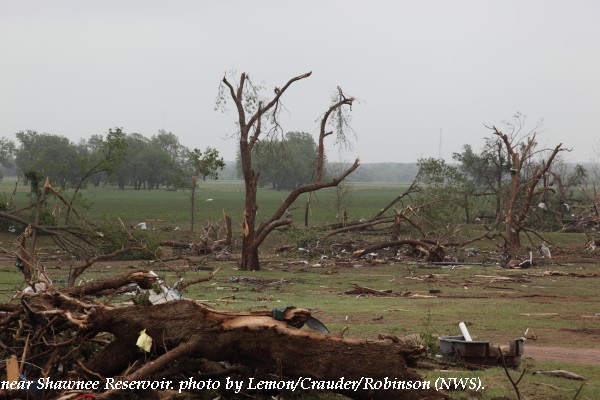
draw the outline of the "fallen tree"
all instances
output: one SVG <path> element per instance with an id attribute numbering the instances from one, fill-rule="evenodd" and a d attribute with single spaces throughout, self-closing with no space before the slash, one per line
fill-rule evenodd
<path id="1" fill-rule="evenodd" d="M 34 294 L 21 296 L 20 303 L 0 305 L 0 341 L 5 359 L 15 354 L 21 362 L 21 373 L 29 381 L 42 377 L 57 381 L 99 381 L 98 389 L 93 391 L 46 390 L 37 397 L 47 399 L 93 392 L 96 398 L 111 398 L 128 395 L 108 382 L 172 379 L 171 389 L 177 389 L 191 377 L 196 380 L 203 379 L 202 360 L 209 360 L 229 363 L 231 373 L 239 374 L 240 366 L 252 376 L 272 373 L 283 379 L 309 379 L 305 382 L 371 379 L 375 381 L 424 381 L 413 369 L 424 353 L 423 347 L 381 340 L 375 341 L 348 339 L 299 328 L 312 316 L 308 310 L 291 307 L 279 311 L 223 312 L 189 300 L 174 301 L 150 306 L 117 306 L 92 298 L 100 293 L 105 294 L 131 284 L 150 290 L 157 281 L 156 274 L 140 270 L 123 275 L 90 282 L 80 286 L 57 289 L 51 286 Z M 341 386 L 334 391 L 359 399 L 442 399 L 447 397 L 431 388 L 422 390 L 374 389 L 365 382 L 355 390 Z M 139 349 L 136 343 L 142 331 L 154 340 L 147 352 Z M 4 395 L 25 398 L 32 393 L 17 391 Z"/>
<path id="2" fill-rule="evenodd" d="M 245 312 L 223 312 L 190 300 L 180 300 L 145 306 L 115 305 L 109 300 L 120 293 L 134 289 L 152 291 L 162 284 L 154 272 L 141 270 L 88 282 L 78 286 L 55 287 L 41 264 L 25 250 L 28 234 L 20 236 L 18 257 L 20 268 L 28 287 L 11 302 L 0 304 L 0 345 L 4 359 L 14 360 L 6 364 L 19 365 L 17 374 L 23 382 L 39 382 L 40 377 L 61 383 L 37 390 L 18 390 L 0 391 L 0 398 L 74 399 L 88 393 L 102 399 L 131 396 L 131 388 L 123 390 L 125 383 L 117 385 L 113 382 L 172 381 L 161 390 L 184 388 L 189 379 L 200 382 L 208 376 L 226 379 L 234 374 L 243 380 L 250 377 L 274 375 L 279 379 L 301 380 L 310 387 L 311 382 L 356 382 L 357 386 L 335 385 L 330 390 L 358 399 L 443 399 L 447 396 L 433 389 L 413 369 L 424 355 L 424 346 L 381 340 L 376 341 L 349 339 L 300 328 L 312 318 L 309 310 L 292 307 L 282 309 Z M 69 382 L 98 382 L 91 388 L 72 390 Z M 215 366 L 213 362 L 225 362 L 230 367 L 207 371 L 206 366 Z M 409 382 L 419 385 L 419 391 L 401 383 Z M 388 387 L 380 387 L 373 383 L 388 381 Z M 210 280 L 213 274 L 196 282 Z"/>
<path id="3" fill-rule="evenodd" d="M 363 341 L 339 338 L 329 335 L 299 329 L 292 325 L 300 325 L 310 314 L 307 310 L 292 309 L 284 322 L 263 313 L 223 313 L 189 301 L 180 301 L 151 307 L 142 315 L 133 307 L 109 310 L 95 314 L 90 323 L 93 327 L 109 331 L 115 335 L 115 345 L 107 348 L 90 362 L 90 369 L 109 375 L 123 369 L 130 363 L 140 358 L 138 351 L 118 352 L 120 358 L 107 363 L 107 358 L 116 353 L 114 349 L 123 347 L 130 348 L 142 329 L 147 328 L 148 335 L 157 338 L 156 349 L 172 349 L 157 356 L 151 367 L 141 367 L 148 370 L 124 379 L 141 379 L 168 366 L 171 361 L 182 356 L 190 358 L 205 358 L 215 361 L 226 361 L 246 366 L 263 373 L 268 372 L 276 373 L 283 377 L 333 381 L 342 377 L 347 380 L 359 380 L 362 376 L 383 381 L 386 377 L 391 380 L 418 381 L 423 380 L 411 369 L 423 352 L 423 348 L 400 345 L 387 341 Z M 432 390 L 415 391 L 381 390 L 361 390 L 335 390 L 355 398 L 401 398 L 406 399 L 445 398 Z"/>

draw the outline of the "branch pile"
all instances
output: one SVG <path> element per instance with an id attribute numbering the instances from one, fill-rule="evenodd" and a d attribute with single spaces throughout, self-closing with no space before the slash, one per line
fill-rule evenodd
<path id="1" fill-rule="evenodd" d="M 170 247 L 173 249 L 173 255 L 177 256 L 185 254 L 200 255 L 206 255 L 218 252 L 228 252 L 231 250 L 232 236 L 231 217 L 225 215 L 223 224 L 213 223 L 208 223 L 204 226 L 198 239 L 192 242 L 183 242 L 167 240 L 160 243 L 161 246 Z"/>

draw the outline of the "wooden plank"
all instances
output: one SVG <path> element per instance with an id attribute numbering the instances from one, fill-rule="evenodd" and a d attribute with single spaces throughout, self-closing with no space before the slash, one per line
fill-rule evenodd
<path id="1" fill-rule="evenodd" d="M 19 373 L 18 360 L 15 354 L 6 360 L 6 362 L 7 382 L 18 382 L 19 380 Z"/>

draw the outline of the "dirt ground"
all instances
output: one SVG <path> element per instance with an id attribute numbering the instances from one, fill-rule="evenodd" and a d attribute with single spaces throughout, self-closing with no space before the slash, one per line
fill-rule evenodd
<path id="1" fill-rule="evenodd" d="M 538 346 L 526 344 L 524 348 L 524 356 L 535 360 L 548 361 L 565 361 L 583 364 L 595 364 L 600 365 L 600 349 L 580 348 L 572 348 L 549 346 Z"/>

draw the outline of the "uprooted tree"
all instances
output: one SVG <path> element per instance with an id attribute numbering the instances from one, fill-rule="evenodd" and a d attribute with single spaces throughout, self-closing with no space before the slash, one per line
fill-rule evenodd
<path id="1" fill-rule="evenodd" d="M 324 143 L 326 138 L 335 132 L 326 130 L 331 117 L 346 107 L 352 107 L 355 98 L 347 96 L 340 87 L 333 102 L 321 118 L 317 157 L 315 169 L 314 180 L 310 183 L 302 185 L 292 190 L 286 198 L 273 214 L 257 226 L 257 191 L 259 176 L 252 164 L 252 150 L 259 140 L 280 131 L 278 115 L 281 108 L 281 98 L 291 85 L 310 76 L 310 72 L 291 78 L 284 86 L 274 88 L 275 95 L 269 100 L 262 99 L 259 95 L 259 88 L 253 84 L 246 73 L 241 74 L 236 86 L 225 76 L 222 81 L 219 101 L 224 104 L 228 96 L 233 100 L 238 117 L 239 151 L 245 186 L 245 206 L 243 214 L 242 227 L 243 232 L 241 270 L 259 270 L 260 266 L 258 250 L 267 236 L 275 229 L 292 223 L 291 219 L 284 216 L 288 209 L 301 194 L 336 186 L 359 166 L 358 159 L 349 167 L 327 182 L 322 181 L 324 165 L 325 151 Z M 341 130 L 335 129 L 338 134 Z"/>

